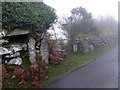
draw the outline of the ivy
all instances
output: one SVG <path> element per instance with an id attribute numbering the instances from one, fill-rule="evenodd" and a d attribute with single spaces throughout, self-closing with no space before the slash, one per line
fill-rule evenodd
<path id="1" fill-rule="evenodd" d="M 11 30 L 16 27 L 22 28 L 26 28 L 33 29 L 39 31 L 43 31 L 49 28 L 52 23 L 53 23 L 56 18 L 55 10 L 42 2 L 2 2 L 2 26 L 3 28 L 7 28 L 9 31 L 9 29 Z"/>

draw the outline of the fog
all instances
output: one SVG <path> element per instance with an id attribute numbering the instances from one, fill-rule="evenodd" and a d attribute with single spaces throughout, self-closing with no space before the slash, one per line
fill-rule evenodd
<path id="1" fill-rule="evenodd" d="M 91 13 L 93 18 L 96 20 L 94 21 L 98 20 L 102 19 L 102 18 L 107 20 L 107 17 L 114 19 L 117 21 L 118 21 L 118 4 L 119 0 L 90 0 L 92 1 L 86 0 L 58 0 L 60 1 L 56 0 L 44 0 L 44 4 L 45 3 L 50 6 L 54 8 L 56 11 L 56 13 L 58 17 L 58 21 L 64 21 L 63 18 L 66 18 L 71 16 L 71 11 L 73 8 L 80 7 L 80 6 L 86 9 L 88 13 Z M 61 29 L 61 28 L 56 27 L 56 24 L 55 27 L 55 32 L 58 38 L 65 38 L 63 34 L 62 35 L 63 31 Z M 110 26 L 109 24 L 108 26 Z M 109 32 L 111 32 L 110 30 Z M 112 32 L 114 32 L 113 30 Z M 54 33 L 53 31 L 52 33 Z M 58 27 L 58 24 L 57 25 Z"/>

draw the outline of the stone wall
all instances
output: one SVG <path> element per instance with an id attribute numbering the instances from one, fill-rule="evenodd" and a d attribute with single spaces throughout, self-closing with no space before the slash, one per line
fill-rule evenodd
<path id="1" fill-rule="evenodd" d="M 5 60 L 0 59 L 0 63 L 4 62 L 5 63 L 10 64 L 14 64 L 21 65 L 22 61 L 22 58 L 20 56 L 20 52 L 21 50 L 26 51 L 28 50 L 29 55 L 29 59 L 30 63 L 35 63 L 36 61 L 36 57 L 39 56 L 40 56 L 40 60 L 41 60 L 46 63 L 49 64 L 49 45 L 48 41 L 49 37 L 47 33 L 36 33 L 34 38 L 28 35 L 27 37 L 29 37 L 28 42 L 26 38 L 25 36 L 29 33 L 27 32 L 23 33 L 23 31 L 21 31 L 21 35 L 15 34 L 15 32 L 14 30 L 14 34 L 9 34 L 7 37 L 6 34 L 3 32 L 1 32 L 0 35 L 1 39 L 0 40 L 0 45 L 12 43 L 14 43 L 14 41 L 21 41 L 22 37 L 25 37 L 25 39 L 22 41 L 26 41 L 25 42 L 21 44 L 15 43 L 17 44 L 11 44 L 9 48 L 6 48 L 2 46 L 0 48 L 0 56 L 2 56 Z M 108 46 L 117 41 L 116 37 L 111 37 L 109 38 L 79 38 L 75 41 L 73 42 L 74 44 L 73 43 L 73 48 L 72 48 L 74 53 L 79 53 L 84 54 L 88 52 L 93 52 L 100 49 L 101 48 L 105 46 Z M 61 50 L 57 50 L 60 52 L 64 53 L 65 52 L 62 48 Z M 19 36 L 19 38 L 15 38 L 17 37 Z M 1 38 L 6 37 L 3 39 Z M 14 37 L 11 39 L 9 38 Z M 11 40 L 14 39 L 13 41 Z M 59 49 L 58 47 L 57 49 Z M 65 54 L 66 56 L 66 53 Z"/>
<path id="2" fill-rule="evenodd" d="M 24 31 L 20 30 L 13 30 L 12 32 L 8 34 L 4 32 L 5 31 L 0 32 L 0 46 L 1 44 L 0 51 L 0 56 L 2 56 L 1 60 L 0 58 L 0 63 L 4 63 L 11 64 L 21 65 L 22 63 L 22 58 L 20 57 L 21 51 L 21 50 L 24 51 L 28 51 L 29 60 L 31 64 L 36 62 L 36 57 L 39 56 L 40 56 L 42 61 L 48 64 L 49 64 L 49 47 L 48 43 L 49 35 L 48 37 L 47 33 L 37 33 L 37 31 L 34 35 L 34 36 L 29 35 L 29 32 L 22 30 Z M 24 39 L 22 38 L 25 37 Z M 24 40 L 24 44 L 23 42 Z M 6 45 L 3 45 L 4 44 Z"/>
<path id="3" fill-rule="evenodd" d="M 82 54 L 84 54 L 88 52 L 93 52 L 100 49 L 101 48 L 105 46 L 108 46 L 112 44 L 113 42 L 114 44 L 114 39 L 112 38 L 80 38 L 76 41 L 74 41 L 73 48 L 73 52 L 78 52 Z M 76 49 L 75 47 L 76 45 Z"/>
<path id="4" fill-rule="evenodd" d="M 9 33 L 5 33 L 4 31 L 0 32 L 0 46 L 1 44 L 0 49 L 0 57 L 1 55 L 0 63 L 12 64 L 21 65 L 22 63 L 22 59 L 20 55 L 22 50 L 26 51 L 27 49 L 27 37 L 26 37 L 28 33 L 26 30 L 24 33 L 24 29 L 22 32 L 21 30 L 19 31 L 17 32 L 17 30 L 13 30 L 13 32 Z M 19 35 L 18 33 L 19 32 Z"/>
<path id="5" fill-rule="evenodd" d="M 49 64 L 49 49 L 48 40 L 49 38 L 47 34 L 45 32 L 45 34 L 41 42 L 40 53 L 41 51 L 41 57 L 42 61 L 48 64 Z"/>

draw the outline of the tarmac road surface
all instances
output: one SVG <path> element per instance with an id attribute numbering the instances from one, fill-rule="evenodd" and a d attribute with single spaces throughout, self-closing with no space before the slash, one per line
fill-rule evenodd
<path id="1" fill-rule="evenodd" d="M 66 74 L 62 77 L 57 80 L 56 80 L 47 87 L 50 88 L 118 88 L 118 47 L 113 48 L 111 51 L 110 51 L 103 55 L 99 57 L 94 61 L 85 66 L 75 70 L 71 72 Z"/>

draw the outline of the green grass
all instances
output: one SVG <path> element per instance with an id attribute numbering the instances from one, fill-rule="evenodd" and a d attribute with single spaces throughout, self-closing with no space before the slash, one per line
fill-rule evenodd
<path id="1" fill-rule="evenodd" d="M 65 60 L 58 65 L 56 66 L 49 65 L 50 73 L 49 74 L 49 78 L 44 82 L 43 83 L 41 86 L 42 87 L 46 87 L 58 77 L 58 76 L 63 74 L 63 73 L 71 71 L 80 66 L 83 64 L 84 64 L 90 61 L 94 60 L 98 57 L 102 55 L 113 48 L 114 47 L 116 46 L 114 44 L 113 46 L 105 47 L 97 51 L 92 53 L 88 53 L 83 55 L 77 54 L 73 54 L 69 56 L 67 56 L 69 57 L 65 59 L 67 60 Z"/>

